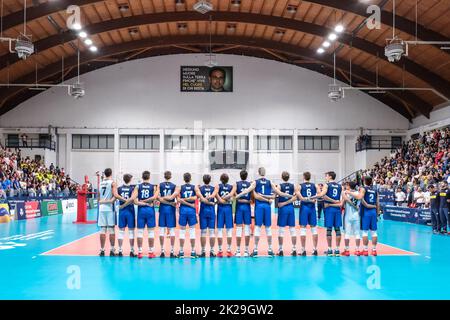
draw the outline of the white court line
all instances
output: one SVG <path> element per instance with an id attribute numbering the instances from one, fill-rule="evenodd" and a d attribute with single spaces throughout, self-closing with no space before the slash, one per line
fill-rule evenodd
<path id="1" fill-rule="evenodd" d="M 59 246 L 55 248 L 49 250 L 43 253 L 39 254 L 40 255 L 45 255 L 49 252 L 63 247 L 69 245 L 82 239 L 86 238 L 95 234 L 99 233 L 99 231 L 97 231 L 93 233 L 82 237 L 78 239 L 76 239 L 65 244 Z"/>

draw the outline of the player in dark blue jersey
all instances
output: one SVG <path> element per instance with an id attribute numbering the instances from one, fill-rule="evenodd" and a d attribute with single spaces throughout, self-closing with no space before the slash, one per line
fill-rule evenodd
<path id="1" fill-rule="evenodd" d="M 218 247 L 219 251 L 218 252 L 217 257 L 223 257 L 222 245 L 223 241 L 223 229 L 225 228 L 227 240 L 227 250 L 226 257 L 232 257 L 233 255 L 231 249 L 232 242 L 233 220 L 232 203 L 233 197 L 236 191 L 236 186 L 228 184 L 229 179 L 228 175 L 224 173 L 220 177 L 221 183 L 216 186 L 217 190 L 216 198 L 218 202 L 217 217 L 217 227 Z"/>
<path id="2" fill-rule="evenodd" d="M 142 174 L 142 182 L 136 186 L 133 192 L 133 196 L 135 199 L 135 203 L 138 207 L 137 224 L 138 232 L 137 230 L 138 253 L 138 258 L 142 258 L 143 254 L 142 249 L 144 230 L 147 225 L 148 239 L 149 249 L 148 258 L 155 258 L 154 249 L 154 240 L 155 236 L 154 229 L 156 225 L 156 220 L 154 206 L 154 201 L 158 199 L 159 193 L 158 186 L 150 183 L 150 172 L 145 170 Z"/>
<path id="3" fill-rule="evenodd" d="M 174 253 L 175 236 L 176 218 L 176 200 L 175 200 L 178 195 L 176 185 L 170 181 L 172 176 L 171 171 L 164 171 L 164 177 L 165 181 L 159 184 L 159 195 L 158 199 L 160 203 L 159 212 L 158 224 L 159 228 L 159 236 L 161 248 L 161 252 L 160 257 L 165 257 L 165 244 L 166 228 L 168 229 L 170 238 L 170 247 L 171 245 L 170 257 L 172 258 L 176 257 Z"/>
<path id="4" fill-rule="evenodd" d="M 281 197 L 281 195 L 278 199 L 278 217 L 277 222 L 278 228 L 279 250 L 278 255 L 283 257 L 283 244 L 285 227 L 289 227 L 291 238 L 292 248 L 291 255 L 296 257 L 296 244 L 297 240 L 295 228 L 295 212 L 293 202 L 297 200 L 295 193 L 295 188 L 294 184 L 288 182 L 290 177 L 289 172 L 283 171 L 281 177 L 284 182 L 278 185 L 278 189 L 283 192 L 292 196 L 291 198 Z"/>
<path id="5" fill-rule="evenodd" d="M 301 255 L 306 257 L 306 228 L 308 224 L 311 229 L 313 244 L 313 250 L 312 255 L 318 256 L 317 248 L 318 240 L 317 221 L 316 202 L 317 200 L 311 197 L 316 196 L 319 189 L 319 187 L 314 184 L 310 182 L 311 176 L 310 172 L 303 172 L 304 183 L 300 184 L 298 189 L 296 193 L 297 197 L 301 202 L 299 217 L 300 231 L 300 237 L 302 249 Z"/>
<path id="6" fill-rule="evenodd" d="M 341 233 L 342 217 L 341 208 L 343 204 L 342 197 L 342 186 L 335 182 L 336 172 L 330 171 L 324 174 L 327 182 L 323 187 L 321 192 L 316 195 L 313 199 L 320 197 L 323 197 L 324 201 L 325 225 L 327 229 L 327 239 L 328 249 L 326 253 L 329 256 L 333 256 L 332 243 L 332 231 L 334 227 L 336 238 L 336 246 L 334 252 L 334 256 L 340 256 Z"/>
<path id="7" fill-rule="evenodd" d="M 372 177 L 366 176 L 364 179 L 364 187 L 360 188 L 359 192 L 349 192 L 350 195 L 356 199 L 361 200 L 360 210 L 361 222 L 361 227 L 363 243 L 363 255 L 368 257 L 368 232 L 371 231 L 372 241 L 372 255 L 377 256 L 376 246 L 378 237 L 377 234 L 377 218 L 379 210 L 379 203 L 378 192 L 372 187 L 373 181 Z"/>
<path id="8" fill-rule="evenodd" d="M 195 225 L 197 224 L 197 220 L 195 202 L 197 198 L 195 191 L 195 186 L 191 184 L 191 174 L 186 172 L 183 176 L 184 184 L 178 187 L 178 201 L 180 202 L 179 215 L 179 219 L 180 233 L 179 237 L 180 245 L 180 250 L 178 256 L 180 258 L 184 257 L 184 246 L 186 235 L 186 226 L 189 225 L 189 235 L 191 246 L 191 257 L 196 258 L 197 256 L 195 249 L 196 236 L 195 231 Z"/>
<path id="9" fill-rule="evenodd" d="M 122 248 L 124 236 L 125 228 L 128 227 L 128 231 L 130 247 L 130 257 L 135 257 L 134 248 L 134 234 L 136 215 L 135 216 L 134 199 L 133 194 L 134 186 L 130 184 L 132 179 L 132 175 L 126 173 L 123 177 L 124 184 L 117 189 L 117 198 L 119 202 L 119 221 L 118 225 L 119 229 L 118 239 L 119 249 L 118 255 L 123 257 L 123 252 Z"/>
<path id="10" fill-rule="evenodd" d="M 236 241 L 237 247 L 236 256 L 241 256 L 240 251 L 241 247 L 242 233 L 245 237 L 245 250 L 242 256 L 248 257 L 249 255 L 250 232 L 251 218 L 251 195 L 250 193 L 240 196 L 241 193 L 250 187 L 251 183 L 247 181 L 248 173 L 245 169 L 240 172 L 241 181 L 236 182 L 236 210 L 235 214 L 236 234 Z"/>
<path id="11" fill-rule="evenodd" d="M 209 231 L 210 257 L 215 257 L 214 249 L 215 245 L 215 225 L 216 221 L 215 204 L 215 198 L 219 188 L 210 185 L 211 177 L 208 173 L 203 176 L 203 181 L 204 185 L 200 186 L 196 186 L 196 193 L 198 198 L 200 202 L 200 210 L 199 215 L 201 235 L 201 252 L 200 257 L 206 257 L 206 238 Z"/>
<path id="12" fill-rule="evenodd" d="M 266 172 L 265 168 L 261 167 L 258 170 L 259 178 L 251 183 L 251 186 L 237 196 L 241 197 L 249 192 L 253 192 L 253 196 L 255 199 L 255 233 L 254 231 L 255 246 L 251 256 L 254 257 L 258 256 L 258 247 L 261 231 L 261 227 L 264 225 L 269 246 L 268 255 L 273 256 L 274 255 L 272 247 L 271 218 L 271 204 L 275 198 L 275 194 L 283 197 L 290 198 L 293 196 L 279 191 L 275 184 L 274 184 L 269 180 L 265 178 Z"/>

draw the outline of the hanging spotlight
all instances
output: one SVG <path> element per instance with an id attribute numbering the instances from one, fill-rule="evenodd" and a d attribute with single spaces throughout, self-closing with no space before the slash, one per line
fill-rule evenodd
<path id="1" fill-rule="evenodd" d="M 330 101 L 336 102 L 342 98 L 343 98 L 343 91 L 340 85 L 336 84 L 330 84 L 329 86 L 328 97 L 332 100 Z"/>
<path id="2" fill-rule="evenodd" d="M 69 86 L 68 91 L 69 95 L 75 98 L 76 99 L 82 98 L 85 94 L 85 90 L 83 84 L 81 83 L 77 82 Z"/>

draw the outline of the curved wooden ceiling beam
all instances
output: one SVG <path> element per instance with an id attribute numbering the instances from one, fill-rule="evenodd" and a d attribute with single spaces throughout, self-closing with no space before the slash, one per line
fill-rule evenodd
<path id="1" fill-rule="evenodd" d="M 158 48 L 177 45 L 202 45 L 207 46 L 209 43 L 209 36 L 195 36 L 172 36 L 127 42 L 102 48 L 97 54 L 86 52 L 81 55 L 80 62 L 83 64 L 92 61 L 118 54 L 146 48 Z M 270 40 L 250 38 L 248 37 L 214 36 L 213 40 L 213 44 L 218 45 L 230 45 L 270 50 L 283 53 L 294 56 L 298 56 L 307 58 L 311 60 L 316 60 L 331 66 L 333 62 L 330 56 L 317 56 L 314 51 L 292 45 Z M 432 106 L 413 93 L 406 91 L 392 93 L 400 100 L 404 100 L 417 112 L 429 117 Z M 59 61 L 48 65 L 38 72 L 38 82 L 44 81 L 50 77 L 61 73 L 61 64 Z M 375 81 L 375 74 L 359 66 L 352 66 L 353 74 L 371 84 Z M 22 87 L 12 87 L 0 90 L 0 102 L 8 99 L 26 88 Z M 16 80 L 15 83 L 35 83 L 35 73 L 34 71 Z M 77 65 L 77 56 L 72 56 L 65 59 L 65 68 L 69 68 Z M 396 86 L 391 81 L 379 76 L 379 85 L 389 87 Z M 348 68 L 348 62 L 338 58 L 336 64 L 338 68 L 345 70 Z M 411 116 L 405 116 L 404 112 L 400 113 L 411 120 Z M 398 107 L 390 106 L 398 111 Z"/>
<path id="2" fill-rule="evenodd" d="M 211 13 L 214 21 L 250 23 L 254 24 L 271 26 L 280 28 L 289 29 L 322 37 L 326 37 L 332 30 L 316 24 L 286 18 L 257 14 L 219 11 Z M 142 25 L 174 22 L 179 21 L 208 21 L 210 16 L 190 11 L 181 11 L 179 12 L 161 13 L 140 15 L 110 20 L 86 26 L 84 30 L 91 34 L 96 34 L 119 29 Z M 400 61 L 404 65 L 396 64 L 399 68 L 405 67 L 405 71 L 413 75 L 441 93 L 450 100 L 450 83 L 438 75 L 417 63 L 405 57 Z M 361 38 L 354 38 L 349 34 L 340 34 L 339 41 L 376 57 L 384 55 L 384 48 Z M 43 51 L 66 42 L 71 41 L 77 38 L 76 33 L 72 31 L 67 31 L 61 34 L 51 36 L 38 41 L 35 44 L 37 52 Z M 0 69 L 19 61 L 16 55 L 10 53 L 0 57 Z"/>

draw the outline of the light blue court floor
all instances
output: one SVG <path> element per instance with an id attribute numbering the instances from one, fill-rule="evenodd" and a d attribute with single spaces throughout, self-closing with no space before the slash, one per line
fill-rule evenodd
<path id="1" fill-rule="evenodd" d="M 366 257 L 299 257 L 204 259 L 139 259 L 86 256 L 41 255 L 46 252 L 97 232 L 97 225 L 73 225 L 74 215 L 60 215 L 32 220 L 18 221 L 0 225 L 0 299 L 225 299 L 450 299 L 450 237 L 433 235 L 430 227 L 383 220 L 379 226 L 379 241 L 390 246 L 417 253 L 413 255 Z M 90 212 L 90 219 L 95 218 L 95 214 Z"/>

